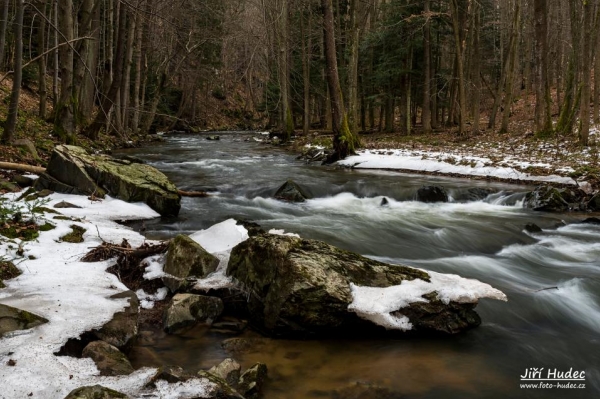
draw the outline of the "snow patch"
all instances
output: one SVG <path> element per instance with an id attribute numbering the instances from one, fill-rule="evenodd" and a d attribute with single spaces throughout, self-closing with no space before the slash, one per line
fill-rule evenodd
<path id="1" fill-rule="evenodd" d="M 418 302 L 429 302 L 422 296 L 436 291 L 439 299 L 446 305 L 451 302 L 466 303 L 475 303 L 481 298 L 488 298 L 507 301 L 505 294 L 489 285 L 473 279 L 468 279 L 452 274 L 444 274 L 422 270 L 429 274 L 431 283 L 420 279 L 403 281 L 400 285 L 382 288 L 357 286 L 351 283 L 352 303 L 348 306 L 348 310 L 355 312 L 362 318 L 389 329 L 396 329 L 404 331 L 412 330 L 413 326 L 408 317 L 401 314 L 401 309 Z"/>
<path id="2" fill-rule="evenodd" d="M 286 232 L 282 229 L 272 229 L 268 231 L 268 233 L 273 235 L 288 236 L 299 238 L 301 236 L 295 233 L 284 233 Z"/>

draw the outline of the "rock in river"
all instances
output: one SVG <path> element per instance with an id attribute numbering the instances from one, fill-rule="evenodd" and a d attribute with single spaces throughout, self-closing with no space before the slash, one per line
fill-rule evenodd
<path id="1" fill-rule="evenodd" d="M 178 235 L 170 242 L 164 271 L 171 276 L 161 278 L 164 284 L 173 292 L 177 291 L 184 284 L 187 277 L 194 276 L 202 278 L 215 271 L 219 263 L 219 259 L 209 253 L 195 241 L 188 236 L 184 235 Z"/>
<path id="2" fill-rule="evenodd" d="M 163 321 L 165 331 L 171 333 L 180 328 L 200 322 L 211 321 L 217 318 L 223 311 L 223 303 L 221 299 L 216 297 L 212 297 L 190 294 L 176 294 L 173 298 L 164 314 Z"/>
<path id="3" fill-rule="evenodd" d="M 358 334 L 386 329 L 455 333 L 480 325 L 480 318 L 474 310 L 479 298 L 484 297 L 507 300 L 504 294 L 486 284 L 452 275 L 446 275 L 403 266 L 384 264 L 318 241 L 301 239 L 296 237 L 259 234 L 233 248 L 227 274 L 235 278 L 243 291 L 247 293 L 250 321 L 263 332 L 276 336 L 312 336 L 349 333 Z"/>
<path id="4" fill-rule="evenodd" d="M 125 201 L 134 202 L 145 202 L 153 209 L 163 216 L 176 216 L 180 209 L 181 198 L 174 184 L 162 173 L 151 166 L 124 160 L 118 160 L 105 155 L 90 155 L 83 148 L 66 145 L 58 145 L 54 150 L 46 170 L 35 183 L 35 188 L 39 190 L 50 189 L 57 192 L 102 197 L 106 194 Z"/>
<path id="5" fill-rule="evenodd" d="M 417 192 L 417 201 L 428 203 L 443 202 L 448 202 L 449 197 L 446 191 L 443 187 L 437 186 L 424 186 L 419 188 Z"/>
<path id="6" fill-rule="evenodd" d="M 290 179 L 289 179 L 275 192 L 274 198 L 286 201 L 293 202 L 303 202 L 310 197 L 297 183 Z"/>

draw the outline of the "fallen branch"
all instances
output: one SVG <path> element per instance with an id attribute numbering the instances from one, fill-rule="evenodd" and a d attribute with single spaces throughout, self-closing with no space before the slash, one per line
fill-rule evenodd
<path id="1" fill-rule="evenodd" d="M 44 173 L 46 169 L 42 167 L 28 165 L 26 164 L 19 164 L 7 162 L 0 162 L 0 169 L 13 170 L 23 172 L 27 172 L 35 174 L 39 174 Z"/>
<path id="2" fill-rule="evenodd" d="M 209 194 L 203 191 L 194 191 L 190 192 L 181 190 L 178 190 L 179 195 L 180 195 L 183 197 L 207 197 L 210 195 Z"/>

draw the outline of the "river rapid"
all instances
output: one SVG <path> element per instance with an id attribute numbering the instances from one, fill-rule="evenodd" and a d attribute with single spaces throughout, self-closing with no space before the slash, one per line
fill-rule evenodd
<path id="1" fill-rule="evenodd" d="M 387 263 L 401 263 L 439 272 L 452 273 L 486 282 L 506 293 L 508 303 L 482 299 L 477 309 L 483 321 L 480 327 L 459 336 L 436 338 L 295 341 L 273 340 L 258 350 L 236 357 L 245 367 L 259 361 L 268 364 L 270 377 L 264 399 L 332 397 L 329 392 L 360 382 L 380 385 L 409 398 L 528 398 L 600 398 L 600 225 L 577 224 L 591 214 L 547 214 L 524 209 L 521 202 L 529 187 L 472 180 L 402 174 L 388 171 L 359 171 L 305 164 L 287 151 L 256 142 L 249 133 L 220 133 L 220 141 L 208 141 L 204 135 L 169 135 L 163 144 L 120 152 L 142 158 L 168 175 L 182 191 L 209 190 L 210 198 L 184 198 L 179 218 L 148 221 L 135 225 L 151 238 L 165 238 L 195 232 L 232 217 L 254 221 L 266 229 L 277 228 L 348 249 Z M 207 368 L 230 356 L 219 345 L 227 336 L 206 327 L 198 327 L 170 337 L 156 333 L 150 343 L 141 344 L 133 350 L 134 366 L 174 364 L 191 369 Z M 549 370 L 585 372 L 585 388 L 520 388 L 526 368 L 541 368 L 545 379 Z M 284 203 L 271 198 L 277 188 L 291 177 L 315 198 L 301 204 Z M 428 184 L 446 187 L 453 201 L 442 204 L 427 204 L 413 201 L 418 187 Z M 469 200 L 468 189 L 475 187 L 490 188 L 496 192 L 483 200 Z M 532 222 L 543 229 L 538 233 L 527 233 L 523 226 Z M 380 206 L 384 196 L 390 203 Z"/>

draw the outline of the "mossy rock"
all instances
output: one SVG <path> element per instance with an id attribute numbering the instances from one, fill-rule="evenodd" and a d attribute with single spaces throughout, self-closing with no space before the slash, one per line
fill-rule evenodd
<path id="1" fill-rule="evenodd" d="M 164 272 L 174 277 L 163 277 L 164 284 L 174 293 L 183 286 L 187 277 L 191 276 L 195 276 L 199 278 L 204 278 L 217 269 L 219 263 L 219 259 L 207 252 L 203 247 L 186 235 L 178 235 L 170 242 L 165 265 Z"/>
<path id="2" fill-rule="evenodd" d="M 17 277 L 23 273 L 15 266 L 13 262 L 9 261 L 0 261 L 0 280 L 8 280 Z"/>
<path id="3" fill-rule="evenodd" d="M 85 229 L 77 225 L 72 225 L 69 227 L 73 230 L 71 232 L 59 238 L 61 242 L 76 243 L 80 243 L 84 242 L 83 234 L 88 230 Z"/>
<path id="4" fill-rule="evenodd" d="M 46 171 L 34 184 L 37 189 L 49 188 L 55 191 L 64 193 L 86 195 L 92 195 L 102 198 L 106 194 L 130 202 L 145 202 L 153 209 L 163 216 L 176 216 L 180 209 L 181 197 L 176 188 L 163 173 L 148 165 L 122 160 L 118 160 L 105 155 L 91 155 L 81 147 L 66 145 L 60 145 L 55 148 Z"/>
<path id="5" fill-rule="evenodd" d="M 7 333 L 19 330 L 25 330 L 39 326 L 48 322 L 48 320 L 27 311 L 0 304 L 0 337 Z"/>
<path id="6" fill-rule="evenodd" d="M 126 399 L 130 397 L 122 393 L 99 385 L 89 386 L 78 388 L 70 392 L 64 399 Z"/>
<path id="7" fill-rule="evenodd" d="M 125 355 L 117 348 L 103 341 L 95 341 L 88 344 L 83 351 L 82 356 L 91 358 L 95 363 L 102 376 L 114 376 L 127 375 L 131 374 L 134 370 L 131 364 Z"/>

